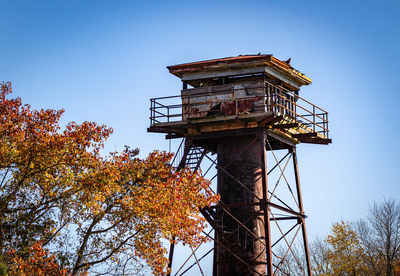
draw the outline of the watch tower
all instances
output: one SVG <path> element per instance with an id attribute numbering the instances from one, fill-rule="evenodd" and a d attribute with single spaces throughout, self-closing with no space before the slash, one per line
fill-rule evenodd
<path id="1" fill-rule="evenodd" d="M 299 143 L 329 144 L 328 113 L 300 96 L 299 91 L 301 86 L 310 84 L 311 80 L 290 65 L 290 59 L 284 62 L 271 55 L 244 55 L 232 57 L 168 66 L 169 72 L 181 79 L 183 86 L 180 95 L 151 99 L 149 132 L 165 133 L 167 139 L 183 138 L 181 145 L 175 156 L 175 161 L 177 169 L 187 166 L 196 171 L 206 159 L 217 169 L 217 192 L 222 198 L 217 205 L 200 211 L 212 227 L 214 234 L 204 233 L 214 240 L 213 253 L 213 276 L 254 275 L 280 275 L 289 258 L 307 275 L 311 275 L 305 220 L 300 184 L 296 147 Z M 293 244 L 296 239 L 301 241 L 302 259 L 296 256 Z M 201 271 L 200 260 L 192 248 L 196 263 Z M 170 266 L 172 265 L 174 245 L 172 243 L 170 253 Z"/>

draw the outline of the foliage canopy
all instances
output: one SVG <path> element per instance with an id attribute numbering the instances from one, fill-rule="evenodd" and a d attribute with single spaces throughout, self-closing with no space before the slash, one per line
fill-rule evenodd
<path id="1" fill-rule="evenodd" d="M 0 95 L 0 254 L 5 257 L 10 250 L 19 256 L 29 260 L 29 249 L 39 241 L 56 256 L 58 264 L 75 274 L 99 267 L 111 274 L 129 270 L 130 264 L 139 258 L 147 262 L 155 274 L 165 274 L 167 261 L 162 239 L 171 240 L 174 236 L 176 240 L 194 246 L 205 239 L 200 235 L 204 227 L 204 221 L 198 214 L 199 208 L 212 204 L 219 199 L 209 188 L 209 183 L 198 174 L 186 169 L 175 171 L 169 164 L 171 154 L 155 151 L 146 158 L 142 159 L 138 157 L 138 150 L 127 148 L 122 153 L 114 152 L 107 156 L 102 156 L 100 152 L 106 140 L 112 132 L 111 128 L 91 122 L 79 124 L 72 122 L 62 129 L 59 122 L 64 111 L 48 109 L 35 110 L 28 105 L 23 104 L 20 98 L 9 98 L 12 86 L 8 83 L 2 83 Z"/>

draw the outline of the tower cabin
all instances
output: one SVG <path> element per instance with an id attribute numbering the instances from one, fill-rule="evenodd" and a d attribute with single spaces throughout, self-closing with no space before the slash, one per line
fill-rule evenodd
<path id="1" fill-rule="evenodd" d="M 295 144 L 302 143 L 325 144 L 331 143 L 328 127 L 328 112 L 300 97 L 299 92 L 301 86 L 311 84 L 311 79 L 292 67 L 289 61 L 282 61 L 271 55 L 241 55 L 236 57 L 231 57 L 167 66 L 169 72 L 181 79 L 183 86 L 180 95 L 168 97 L 155 98 L 151 99 L 151 111 L 149 132 L 157 132 L 166 133 L 167 139 L 229 131 L 240 131 L 244 129 L 266 128 L 271 135 L 278 136 Z"/>

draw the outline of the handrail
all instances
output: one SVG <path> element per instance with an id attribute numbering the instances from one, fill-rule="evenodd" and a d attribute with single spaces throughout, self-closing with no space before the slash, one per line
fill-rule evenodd
<path id="1" fill-rule="evenodd" d="M 182 139 L 178 148 L 173 158 L 170 163 L 172 167 L 176 168 L 180 164 L 176 164 L 178 161 L 179 163 L 183 155 L 183 150 L 184 146 L 183 146 L 185 142 L 185 139 Z"/>
<path id="2" fill-rule="evenodd" d="M 329 113 L 328 112 L 312 103 L 298 95 L 297 96 L 294 92 L 287 89 L 281 86 L 278 86 L 266 81 L 266 83 L 272 86 L 278 87 L 283 90 L 287 93 L 291 94 L 295 97 L 302 100 L 303 101 L 313 106 L 314 106 L 319 109 L 325 113 Z"/>
<path id="3" fill-rule="evenodd" d="M 306 132 L 314 132 L 322 134 L 328 138 L 329 131 L 328 124 L 328 112 L 312 103 L 299 96 L 295 93 L 283 87 L 265 81 L 262 85 L 250 87 L 254 89 L 260 88 L 264 89 L 264 95 L 254 95 L 238 96 L 237 92 L 243 89 L 236 89 L 233 85 L 228 89 L 216 92 L 208 91 L 199 93 L 192 93 L 185 95 L 178 95 L 155 98 L 151 98 L 150 117 L 150 122 L 151 126 L 158 123 L 167 122 L 183 121 L 215 115 L 223 115 L 221 108 L 215 110 L 211 107 L 218 107 L 218 104 L 224 103 L 228 105 L 231 103 L 229 114 L 236 115 L 240 114 L 240 103 L 261 101 L 264 98 L 265 111 L 269 111 L 277 113 L 299 122 L 299 128 Z M 178 97 L 182 102 L 168 104 L 164 102 L 177 99 Z M 231 94 L 222 100 L 216 97 L 213 102 L 213 97 L 227 94 Z M 196 89 L 190 89 L 189 91 L 195 92 Z M 251 112 L 251 108 L 246 112 Z M 214 89 L 219 87 L 210 87 Z M 243 88 L 245 92 L 247 88 Z M 200 97 L 204 97 L 203 101 Z M 303 122 L 299 119 L 305 120 Z"/>
<path id="4" fill-rule="evenodd" d="M 296 106 L 304 110 L 305 111 L 309 112 L 310 114 L 305 115 L 301 115 L 297 114 L 295 115 L 299 116 L 312 123 L 316 123 L 312 121 L 308 120 L 310 119 L 303 118 L 306 116 L 310 116 L 317 117 L 324 121 L 324 122 L 328 122 L 327 120 L 319 116 L 317 115 L 319 114 L 314 113 L 303 107 L 294 102 L 293 102 L 289 99 L 286 98 L 286 101 L 288 101 L 292 103 Z M 281 106 L 281 107 L 285 108 L 284 106 L 277 104 L 275 104 Z M 280 94 L 279 97 L 281 97 Z"/>
<path id="5" fill-rule="evenodd" d="M 283 90 L 286 92 L 284 93 L 292 94 L 292 97 L 296 98 L 297 100 L 299 99 L 313 106 L 313 108 L 316 108 L 322 111 L 326 114 L 328 112 L 319 107 L 314 104 L 313 104 L 301 97 L 297 95 L 291 91 L 284 88 L 280 86 L 279 85 L 279 89 Z M 286 101 L 291 101 L 289 102 L 296 104 L 294 105 L 298 106 L 304 110 L 311 113 L 311 114 L 318 115 L 314 113 L 299 105 L 295 102 L 292 101 L 288 98 L 284 97 Z M 269 85 L 273 87 L 278 87 L 268 82 L 267 81 L 268 85 Z M 282 95 L 278 95 L 279 97 L 283 97 Z M 323 118 L 319 117 L 320 119 L 324 120 Z"/>

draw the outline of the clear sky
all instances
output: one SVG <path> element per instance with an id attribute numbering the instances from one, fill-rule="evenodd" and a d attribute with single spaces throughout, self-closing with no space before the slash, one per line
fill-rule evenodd
<path id="1" fill-rule="evenodd" d="M 169 149 L 163 135 L 147 133 L 150 98 L 178 94 L 181 87 L 179 79 L 169 74 L 165 66 L 186 62 L 244 54 L 271 54 L 281 59 L 293 58 L 291 64 L 313 80 L 313 84 L 302 88 L 300 95 L 328 111 L 333 144 L 328 146 L 299 145 L 298 154 L 305 209 L 308 215 L 307 226 L 310 238 L 328 233 L 331 223 L 342 219 L 349 220 L 364 217 L 371 201 L 392 197 L 400 200 L 399 163 L 400 150 L 397 144 L 400 132 L 399 113 L 400 15 L 400 1 L 272 1 L 268 0 L 238 1 L 148 1 L 98 0 L 40 1 L 0 0 L 0 79 L 13 82 L 14 94 L 35 107 L 65 109 L 64 122 L 89 120 L 114 127 L 114 133 L 107 145 L 107 150 L 122 149 L 125 144 L 141 148 L 143 156 L 154 149 Z"/>

